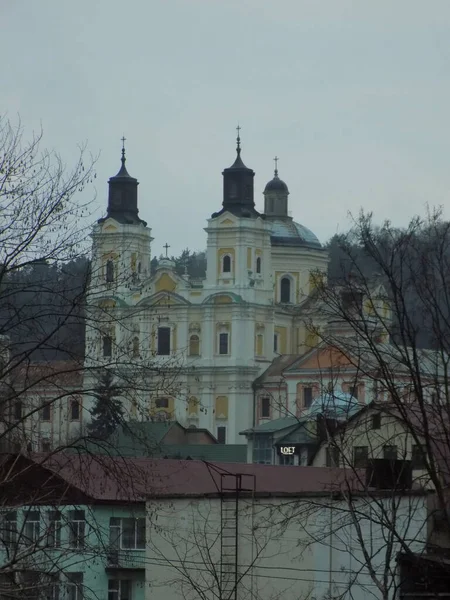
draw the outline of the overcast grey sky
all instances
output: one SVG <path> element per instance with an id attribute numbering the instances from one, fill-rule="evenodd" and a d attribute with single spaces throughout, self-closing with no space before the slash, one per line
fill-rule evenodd
<path id="1" fill-rule="evenodd" d="M 256 207 L 262 208 L 262 192 L 273 171 L 273 155 L 278 154 L 280 175 L 289 185 L 292 217 L 313 230 L 322 241 L 348 226 L 348 211 L 357 212 L 361 206 L 400 225 L 427 204 L 449 206 L 450 0 L 76 0 L 0 0 L 1 110 L 13 118 L 19 112 L 26 130 L 44 126 L 46 147 L 57 149 L 69 163 L 75 159 L 77 144 L 87 140 L 92 153 L 101 152 L 97 168 L 97 216 L 106 209 L 107 179 L 120 167 L 120 137 L 126 135 L 129 173 L 140 180 L 140 213 L 153 229 L 153 252 L 159 255 L 166 240 L 177 254 L 182 248 L 204 249 L 206 219 L 222 205 L 222 170 L 235 160 L 235 125 L 240 121 L 244 163 L 255 170 Z"/>

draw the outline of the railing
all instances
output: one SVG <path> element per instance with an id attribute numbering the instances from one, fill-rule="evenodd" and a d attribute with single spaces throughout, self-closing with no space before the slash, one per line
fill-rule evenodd
<path id="1" fill-rule="evenodd" d="M 108 551 L 107 556 L 106 567 L 110 569 L 145 569 L 145 550 L 136 550 L 112 549 Z"/>

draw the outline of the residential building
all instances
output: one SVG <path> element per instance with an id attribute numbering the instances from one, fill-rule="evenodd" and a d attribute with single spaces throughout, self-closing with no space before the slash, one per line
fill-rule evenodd
<path id="1" fill-rule="evenodd" d="M 406 493 L 376 490 L 368 496 L 358 475 L 351 479 L 343 469 L 223 463 L 142 458 L 120 458 L 59 454 L 51 458 L 7 457 L 2 464 L 3 473 L 11 474 L 16 486 L 5 486 L 2 497 L 0 590 L 7 595 L 17 583 L 24 594 L 41 590 L 54 599 L 65 590 L 71 600 L 106 598 L 116 600 L 169 600 L 197 598 L 247 598 L 296 600 L 313 594 L 320 599 L 328 595 L 363 600 L 369 588 L 374 598 L 383 598 L 373 578 L 388 578 L 391 599 L 399 583 L 396 559 L 399 551 L 420 555 L 427 549 L 428 492 L 413 489 Z M 389 518 L 393 510 L 399 539 L 389 536 Z M 348 511 L 347 491 L 351 490 L 355 513 Z M 17 503 L 17 490 L 23 490 L 23 502 Z"/>

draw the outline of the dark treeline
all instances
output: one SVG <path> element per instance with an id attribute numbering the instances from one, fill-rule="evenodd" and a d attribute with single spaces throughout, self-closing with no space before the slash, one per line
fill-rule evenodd
<path id="1" fill-rule="evenodd" d="M 0 332 L 10 338 L 14 354 L 30 350 L 32 360 L 52 360 L 84 357 L 84 327 L 82 306 L 84 301 L 90 264 L 88 258 L 80 258 L 74 261 L 61 265 L 36 262 L 22 269 L 8 273 L 1 281 Z M 333 236 L 326 245 L 330 257 L 329 270 L 329 281 L 337 281 L 349 270 L 348 251 L 357 258 L 356 263 L 366 278 L 372 278 L 375 283 L 383 283 L 383 273 L 361 245 L 347 234 Z M 178 256 L 170 256 L 176 266 L 176 272 L 180 275 L 186 274 L 192 278 L 204 278 L 206 273 L 206 253 L 185 250 Z M 415 296 L 413 286 L 409 297 L 410 313 L 414 315 L 419 333 L 418 339 L 421 346 L 433 346 L 432 334 L 427 322 L 427 317 L 421 310 L 414 314 Z M 408 265 L 410 276 L 414 277 L 414 261 L 417 260 L 417 271 L 420 271 L 421 252 L 426 254 L 430 241 L 430 235 L 422 240 L 420 231 L 410 243 L 412 253 Z M 380 251 L 388 255 L 393 240 L 380 241 Z M 151 265 L 152 275 L 156 272 L 161 256 L 152 258 Z"/>

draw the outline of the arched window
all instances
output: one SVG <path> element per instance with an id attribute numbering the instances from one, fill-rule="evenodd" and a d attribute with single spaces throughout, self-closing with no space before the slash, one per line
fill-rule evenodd
<path id="1" fill-rule="evenodd" d="M 103 337 L 103 356 L 106 357 L 111 357 L 112 355 L 112 337 L 108 335 L 107 335 Z"/>
<path id="2" fill-rule="evenodd" d="M 222 269 L 223 273 L 230 273 L 231 271 L 231 258 L 229 255 L 225 255 L 223 258 L 222 265 Z"/>
<path id="3" fill-rule="evenodd" d="M 281 279 L 280 288 L 280 301 L 283 303 L 287 303 L 291 302 L 291 281 L 288 277 L 284 277 Z"/>
<path id="4" fill-rule="evenodd" d="M 200 353 L 200 343 L 199 336 L 197 335 L 193 335 L 190 337 L 189 344 L 189 355 L 192 356 L 198 356 Z"/>
<path id="5" fill-rule="evenodd" d="M 257 257 L 256 262 L 256 273 L 259 274 L 261 273 L 261 257 Z"/>
<path id="6" fill-rule="evenodd" d="M 140 337 L 136 336 L 133 338 L 132 345 L 132 354 L 133 358 L 139 358 L 140 354 L 139 342 L 139 338 Z"/>
<path id="7" fill-rule="evenodd" d="M 112 260 L 108 260 L 106 264 L 106 283 L 110 283 L 114 281 L 114 264 Z"/>

